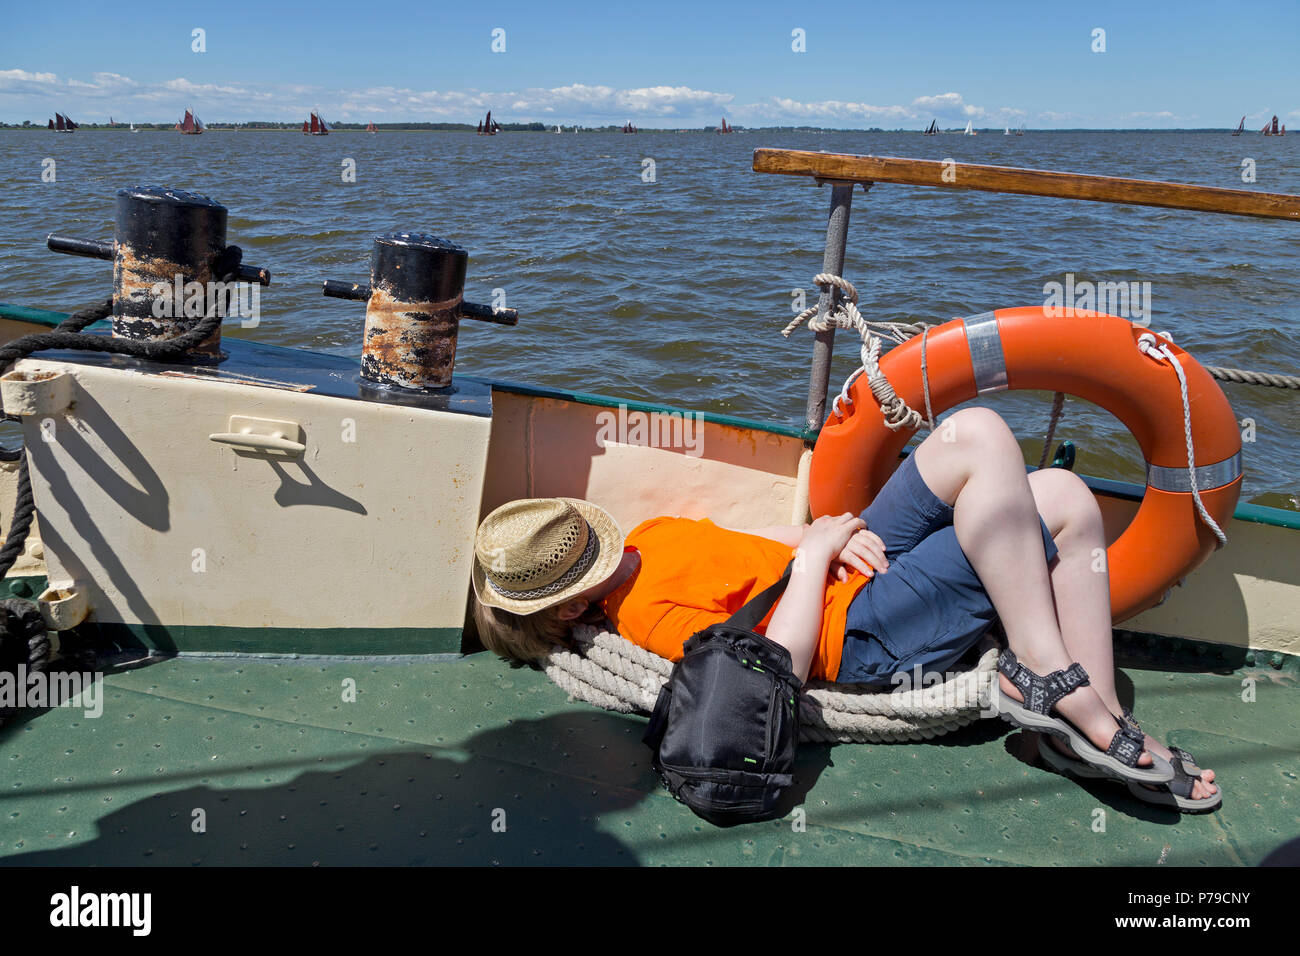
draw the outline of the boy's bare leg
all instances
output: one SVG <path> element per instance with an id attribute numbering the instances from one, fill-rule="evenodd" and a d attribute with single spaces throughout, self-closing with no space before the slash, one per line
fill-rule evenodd
<path id="1" fill-rule="evenodd" d="M 1088 671 L 1092 686 L 1109 710 L 1118 717 L 1123 711 L 1116 692 L 1107 567 L 1105 561 L 1105 534 L 1096 500 L 1082 479 L 1063 469 L 1042 469 L 1027 477 L 1038 510 L 1058 546 L 1058 556 L 1050 568 L 1050 580 L 1063 642 L 1071 657 Z M 1206 769 L 1194 786 L 1192 799 L 1201 799 L 1216 794 L 1213 771 Z M 1166 747 L 1147 734 L 1146 747 L 1167 760 L 1171 755 Z M 1056 738 L 1048 738 L 1053 745 L 1068 751 Z"/>
<path id="2" fill-rule="evenodd" d="M 986 408 L 967 408 L 952 414 L 915 451 L 917 469 L 932 492 L 954 508 L 954 524 L 959 544 L 986 589 L 1007 634 L 1009 646 L 1026 667 L 1041 675 L 1069 667 L 1074 659 L 1064 642 L 1043 546 L 1038 513 L 1019 446 L 1008 427 L 996 413 Z M 1054 709 L 1081 730 L 1100 750 L 1107 750 L 1117 730 L 1116 719 L 1094 687 L 1085 686 L 1059 700 Z M 1000 674 L 1001 689 L 1018 701 L 1022 697 L 1012 683 Z M 1151 766 L 1151 758 L 1143 753 L 1137 765 Z"/>

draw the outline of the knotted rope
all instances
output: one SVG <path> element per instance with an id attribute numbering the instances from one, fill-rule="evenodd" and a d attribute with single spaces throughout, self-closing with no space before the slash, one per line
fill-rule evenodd
<path id="1" fill-rule="evenodd" d="M 834 327 L 855 329 L 863 341 L 860 350 L 862 365 L 848 376 L 839 394 L 832 403 L 832 413 L 842 415 L 842 407 L 853 404 L 849 390 L 860 375 L 866 374 L 873 396 L 879 405 L 887 427 L 893 430 L 918 428 L 925 421 L 933 431 L 934 426 L 928 383 L 925 350 L 928 332 L 932 326 L 921 323 L 886 322 L 866 320 L 857 308 L 858 294 L 853 284 L 844 278 L 827 273 L 819 273 L 812 281 L 831 297 L 831 306 L 824 316 L 819 316 L 820 305 L 806 308 L 781 332 L 786 338 L 804 322 L 816 333 Z M 900 345 L 917 334 L 923 335 L 922 352 L 922 371 L 927 415 L 925 419 L 898 396 L 879 368 L 879 359 L 883 336 Z"/>
<path id="2" fill-rule="evenodd" d="M 974 722 L 989 704 L 988 692 L 996 678 L 997 648 L 988 648 L 974 669 L 950 675 L 941 683 L 906 689 L 879 690 L 815 681 L 806 684 L 801 695 L 801 740 L 818 742 L 894 742 L 930 739 Z M 650 713 L 674 665 L 619 635 L 588 625 L 577 625 L 572 632 L 577 651 L 555 649 L 544 662 L 544 673 L 572 698 L 622 713 Z"/>

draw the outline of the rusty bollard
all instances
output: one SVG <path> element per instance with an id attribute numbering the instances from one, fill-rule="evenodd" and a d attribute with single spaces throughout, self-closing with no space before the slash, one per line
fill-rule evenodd
<path id="1" fill-rule="evenodd" d="M 150 342 L 174 338 L 203 320 L 212 304 L 224 311 L 230 292 L 213 286 L 221 277 L 213 273 L 226 246 L 227 208 L 210 198 L 182 190 L 159 187 L 133 187 L 119 190 L 115 198 L 115 241 L 107 243 L 50 235 L 46 242 L 53 251 L 114 261 L 112 330 L 114 337 Z M 194 361 L 212 361 L 220 356 L 220 327 L 192 352 Z M 266 285 L 270 282 L 269 270 L 240 264 L 238 280 Z"/>
<path id="2" fill-rule="evenodd" d="M 469 253 L 453 243 L 428 234 L 401 232 L 377 236 L 373 244 L 370 285 L 325 280 L 323 290 L 324 295 L 367 302 L 361 374 L 369 382 L 409 389 L 424 390 L 445 388 L 452 383 L 460 318 L 473 318 L 500 324 L 517 325 L 517 312 L 463 302 L 463 291 Z"/>

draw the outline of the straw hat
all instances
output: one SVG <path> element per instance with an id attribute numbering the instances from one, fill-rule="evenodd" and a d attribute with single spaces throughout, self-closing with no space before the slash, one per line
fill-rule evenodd
<path id="1" fill-rule="evenodd" d="M 621 562 L 624 536 L 614 519 L 600 507 L 576 498 L 521 499 L 501 506 L 486 517 L 477 531 L 472 579 L 475 592 L 481 604 L 502 608 L 518 614 L 529 614 L 558 604 L 607 579 Z"/>

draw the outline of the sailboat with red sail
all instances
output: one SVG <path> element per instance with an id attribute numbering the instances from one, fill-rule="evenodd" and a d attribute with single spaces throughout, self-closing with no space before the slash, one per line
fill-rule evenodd
<path id="1" fill-rule="evenodd" d="M 319 115 L 317 111 L 312 111 L 310 115 L 310 120 L 303 123 L 302 131 L 304 135 L 321 136 L 328 135 L 330 132 L 325 122 Z"/>
<path id="2" fill-rule="evenodd" d="M 626 123 L 622 129 L 622 132 L 628 134 L 634 134 L 638 132 L 638 128 L 636 127 L 630 122 Z"/>
<path id="3" fill-rule="evenodd" d="M 1273 115 L 1271 123 L 1266 123 L 1261 133 L 1266 136 L 1278 136 L 1285 135 L 1285 127 L 1284 125 L 1279 128 L 1279 120 L 1277 115 Z"/>
<path id="4" fill-rule="evenodd" d="M 716 130 L 720 134 L 726 134 L 731 133 L 734 131 L 732 127 L 730 127 L 724 116 L 721 122 L 721 126 Z"/>
<path id="5" fill-rule="evenodd" d="M 1243 116 L 1240 121 L 1239 125 L 1232 133 L 1233 136 L 1239 136 L 1243 134 L 1244 130 L 1245 116 Z"/>
<path id="6" fill-rule="evenodd" d="M 77 129 L 79 126 L 68 117 L 56 112 L 55 118 L 48 121 L 48 129 L 63 132 L 71 132 Z"/>
<path id="7" fill-rule="evenodd" d="M 376 134 L 377 130 L 376 126 L 373 121 L 370 121 L 366 127 L 365 132 L 372 134 Z"/>
<path id="8" fill-rule="evenodd" d="M 477 135 L 496 135 L 501 129 L 501 125 L 492 119 L 491 111 L 489 110 L 486 115 L 485 120 L 479 122 L 477 128 Z"/>
<path id="9" fill-rule="evenodd" d="M 187 109 L 182 120 L 175 125 L 175 129 L 186 135 L 198 135 L 204 132 L 205 127 L 199 119 L 192 111 Z"/>

